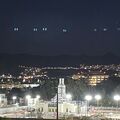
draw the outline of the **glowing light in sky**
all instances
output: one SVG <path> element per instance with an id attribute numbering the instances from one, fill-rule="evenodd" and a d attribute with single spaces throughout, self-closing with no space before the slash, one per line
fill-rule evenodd
<path id="1" fill-rule="evenodd" d="M 107 28 L 103 28 L 103 31 L 107 31 Z"/>
<path id="2" fill-rule="evenodd" d="M 67 32 L 67 30 L 65 29 L 63 29 L 63 32 Z"/>
<path id="3" fill-rule="evenodd" d="M 19 30 L 17 26 L 16 28 L 15 26 L 14 31 L 18 31 Z"/>
<path id="4" fill-rule="evenodd" d="M 39 30 L 37 28 L 33 28 L 33 31 L 36 32 Z"/>
<path id="5" fill-rule="evenodd" d="M 94 31 L 96 32 L 97 30 L 95 27 Z"/>
<path id="6" fill-rule="evenodd" d="M 46 27 L 41 29 L 44 31 L 47 31 L 47 28 Z"/>

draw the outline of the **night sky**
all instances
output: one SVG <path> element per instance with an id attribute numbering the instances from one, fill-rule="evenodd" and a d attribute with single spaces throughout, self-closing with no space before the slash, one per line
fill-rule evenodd
<path id="1" fill-rule="evenodd" d="M 111 52 L 117 55 L 120 55 L 120 0 L 72 0 L 74 1 L 68 0 L 0 0 L 0 53 L 26 53 L 30 54 L 49 55 L 59 55 L 63 54 L 76 55 L 84 54 L 91 55 L 102 55 L 108 52 Z"/>

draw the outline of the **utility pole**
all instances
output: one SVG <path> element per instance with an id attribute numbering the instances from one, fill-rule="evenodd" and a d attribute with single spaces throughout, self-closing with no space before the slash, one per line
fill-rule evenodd
<path id="1" fill-rule="evenodd" d="M 79 114 L 79 96 L 77 96 L 77 102 L 78 112 L 78 116 Z"/>
<path id="2" fill-rule="evenodd" d="M 56 105 L 57 109 L 56 111 L 57 113 L 56 120 L 60 119 L 58 117 L 58 111 L 59 113 L 58 108 L 58 86 L 57 88 L 57 107 Z"/>

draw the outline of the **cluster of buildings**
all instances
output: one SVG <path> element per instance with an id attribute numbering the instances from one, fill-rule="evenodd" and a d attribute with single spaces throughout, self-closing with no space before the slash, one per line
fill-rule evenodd
<path id="1" fill-rule="evenodd" d="M 46 79 L 48 79 L 47 73 L 46 72 L 41 70 L 40 68 L 32 67 L 26 67 L 22 66 L 22 67 L 19 68 L 24 70 L 21 71 L 23 72 L 21 72 L 16 76 L 9 74 L 2 74 L 0 77 L 0 88 L 4 89 L 4 88 L 8 89 L 17 88 L 22 88 L 33 87 L 31 88 L 39 86 L 41 84 L 41 80 Z"/>
<path id="2" fill-rule="evenodd" d="M 81 114 L 86 114 L 87 104 L 85 101 L 79 101 L 79 103 L 78 105 L 78 101 L 74 101 L 73 102 L 72 97 L 71 95 L 66 93 L 66 87 L 64 83 L 64 78 L 60 78 L 59 81 L 58 89 L 58 93 L 49 101 L 44 101 L 40 99 L 36 99 L 40 97 L 33 98 L 29 97 L 28 102 L 28 106 L 29 108 L 33 108 L 37 111 L 41 112 L 44 115 L 51 114 L 55 115 L 53 114 L 56 114 L 58 108 L 59 114 L 59 115 L 70 114 L 78 114 L 83 113 Z"/>
<path id="3" fill-rule="evenodd" d="M 109 65 L 86 65 L 82 64 L 78 67 L 45 67 L 41 68 L 35 67 L 19 66 L 19 68 L 21 72 L 16 75 L 16 76 L 9 73 L 7 74 L 2 74 L 0 77 L 0 88 L 6 88 L 11 89 L 15 87 L 16 88 L 36 87 L 41 84 L 43 80 L 56 79 L 60 78 L 61 77 L 68 78 L 72 78 L 74 80 L 78 80 L 82 79 L 86 80 L 88 85 L 95 86 L 98 84 L 100 84 L 103 80 L 107 80 L 110 76 L 120 77 L 120 65 L 113 65 L 115 64 Z M 61 76 L 60 75 L 61 73 Z"/>
<path id="4" fill-rule="evenodd" d="M 26 96 L 27 106 L 27 110 L 34 110 L 40 113 L 41 113 L 41 116 L 42 114 L 44 118 L 46 118 L 50 115 L 51 117 L 53 114 L 55 118 L 57 110 L 57 108 L 59 112 L 59 116 L 74 114 L 74 115 L 77 114 L 86 114 L 87 108 L 87 103 L 84 101 L 74 101 L 73 102 L 72 97 L 71 95 L 66 93 L 66 87 L 64 83 L 64 78 L 60 78 L 59 80 L 58 91 L 56 95 L 49 101 L 45 101 L 41 99 L 39 95 L 34 98 L 33 98 L 29 95 Z M 0 103 L 1 111 L 3 107 L 7 107 L 7 97 L 6 99 L 5 94 L 0 94 Z M 15 96 L 13 100 L 17 99 L 15 98 Z"/>
<path id="5" fill-rule="evenodd" d="M 72 79 L 77 80 L 85 79 L 88 85 L 93 86 L 95 86 L 99 84 L 103 81 L 108 79 L 109 77 L 109 75 L 104 72 L 96 71 L 92 72 L 94 71 L 87 73 L 83 72 L 75 74 L 72 76 Z"/>
<path id="6" fill-rule="evenodd" d="M 44 67 L 40 69 L 49 70 L 70 70 L 68 69 L 77 70 L 98 70 L 96 69 L 103 70 L 107 70 L 105 71 L 109 70 L 120 71 L 120 64 L 116 65 L 117 64 L 103 65 L 90 65 L 80 64 L 80 66 L 78 67 L 67 66 L 65 67 Z M 24 67 L 25 67 L 25 66 L 24 65 Z"/>
<path id="7" fill-rule="evenodd" d="M 84 79 L 87 83 L 87 84 L 91 86 L 95 86 L 99 84 L 103 81 L 109 79 L 110 76 L 120 77 L 120 67 L 119 63 L 118 65 L 113 64 L 109 65 L 87 65 L 81 64 L 80 67 L 45 67 L 41 69 L 43 69 L 47 71 L 48 70 L 52 70 L 50 71 L 57 70 L 64 70 L 64 72 L 67 71 L 71 71 L 69 70 L 73 71 L 73 74 L 67 76 L 67 77 L 71 77 L 74 80 L 79 80 Z"/>

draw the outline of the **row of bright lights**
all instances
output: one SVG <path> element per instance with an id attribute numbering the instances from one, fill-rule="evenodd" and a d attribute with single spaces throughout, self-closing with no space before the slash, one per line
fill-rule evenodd
<path id="1" fill-rule="evenodd" d="M 85 98 L 85 100 L 90 101 L 94 98 L 91 96 L 92 95 L 86 95 Z M 95 95 L 95 97 L 94 97 L 97 101 L 101 100 L 102 99 L 101 95 Z M 114 100 L 119 101 L 120 99 L 120 95 L 115 95 L 114 98 Z M 71 99 L 72 97 L 72 95 L 71 94 L 67 94 L 66 97 L 67 99 Z M 30 99 L 32 97 L 30 95 L 26 95 L 26 99 Z M 17 96 L 13 96 L 12 99 L 15 100 L 17 99 Z M 36 95 L 36 98 L 39 99 L 40 97 L 40 95 Z"/>
<path id="2" fill-rule="evenodd" d="M 67 99 L 71 99 L 72 98 L 71 94 L 67 94 L 66 97 Z M 31 99 L 31 96 L 30 95 L 26 95 L 26 99 Z M 36 95 L 36 99 L 40 99 L 40 95 Z M 13 96 L 12 99 L 15 100 L 17 99 L 17 96 Z"/>
<path id="3" fill-rule="evenodd" d="M 94 98 L 91 96 L 92 95 L 86 95 L 85 98 L 85 100 L 90 101 Z M 120 99 L 120 95 L 114 95 L 114 97 L 113 97 L 115 101 L 119 101 Z M 97 101 L 101 100 L 102 99 L 101 95 L 95 95 L 95 97 L 94 97 Z"/>
<path id="4" fill-rule="evenodd" d="M 94 98 L 90 95 L 86 95 L 85 98 L 85 100 L 90 101 Z M 97 100 L 101 100 L 103 98 L 99 95 L 95 95 L 94 99 L 95 98 Z"/>
<path id="5" fill-rule="evenodd" d="M 12 29 L 15 31 L 19 31 L 19 29 L 20 28 L 16 27 Z M 45 27 L 46 28 L 42 28 L 42 31 L 47 31 L 49 29 Z M 38 31 L 38 28 L 33 28 L 33 31 L 36 32 Z M 67 29 L 62 29 L 63 32 L 67 32 Z"/>
<path id="6" fill-rule="evenodd" d="M 19 31 L 19 29 L 20 28 L 16 27 L 12 29 L 14 29 L 14 31 Z M 48 29 L 49 28 L 45 27 L 41 29 L 44 31 L 47 31 Z M 92 30 L 95 32 L 99 31 L 99 29 L 95 28 Z M 38 31 L 38 28 L 33 28 L 33 31 L 36 32 Z M 108 29 L 106 28 L 101 29 L 105 32 L 106 31 L 108 31 Z M 67 32 L 67 29 L 63 29 L 63 32 Z M 117 28 L 118 31 L 120 31 L 120 28 Z"/>
<path id="7" fill-rule="evenodd" d="M 32 96 L 28 95 L 27 94 L 26 99 L 31 99 L 31 97 Z M 36 95 L 36 99 L 39 99 L 40 97 L 40 95 Z"/>
<path id="8" fill-rule="evenodd" d="M 30 95 L 26 95 L 26 99 L 31 99 L 31 96 Z M 13 96 L 12 99 L 15 100 L 17 99 L 17 96 Z M 40 97 L 40 95 L 36 95 L 36 99 L 39 99 Z"/>

